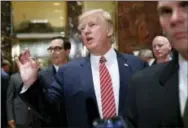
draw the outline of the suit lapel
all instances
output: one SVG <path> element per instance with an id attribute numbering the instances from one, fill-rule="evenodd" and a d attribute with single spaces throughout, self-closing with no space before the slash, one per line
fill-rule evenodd
<path id="1" fill-rule="evenodd" d="M 175 126 L 179 126 L 182 125 L 182 122 L 180 110 L 179 92 L 178 71 L 179 68 L 178 63 L 178 59 L 176 58 L 172 61 L 166 66 L 159 79 L 159 84 L 164 87 L 163 99 L 162 106 L 163 116 L 162 121 L 162 125 L 166 126 L 165 122 L 172 124 Z M 176 118 L 173 118 L 174 117 Z"/>
<path id="2" fill-rule="evenodd" d="M 56 71 L 54 66 L 52 65 L 50 66 L 49 66 L 45 75 L 45 78 L 46 76 L 48 81 L 53 81 L 56 74 Z"/>
<path id="3" fill-rule="evenodd" d="M 82 90 L 84 93 L 86 100 L 85 98 L 86 102 L 86 106 L 89 110 L 90 109 L 92 110 L 88 112 L 91 113 L 88 115 L 91 115 L 90 119 L 91 121 L 95 120 L 92 118 L 98 118 L 99 116 L 98 106 L 97 104 L 94 88 L 92 73 L 91 68 L 90 60 L 90 56 L 87 56 L 84 61 L 85 62 L 81 63 L 81 71 L 80 69 L 81 73 L 82 71 L 81 76 Z"/>
<path id="4" fill-rule="evenodd" d="M 120 84 L 119 97 L 119 111 L 118 111 L 119 113 L 117 114 L 121 116 L 124 110 L 125 106 L 125 102 L 127 91 L 128 84 L 128 80 L 130 79 L 132 72 L 130 65 L 123 55 L 122 54 L 117 52 L 117 57 L 119 69 Z"/>

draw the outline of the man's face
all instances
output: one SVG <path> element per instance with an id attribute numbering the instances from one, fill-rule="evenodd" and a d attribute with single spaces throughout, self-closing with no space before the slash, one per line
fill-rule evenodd
<path id="1" fill-rule="evenodd" d="M 5 65 L 3 68 L 4 71 L 8 73 L 10 72 L 10 66 L 9 65 Z"/>
<path id="2" fill-rule="evenodd" d="M 162 58 L 166 58 L 169 54 L 171 50 L 171 47 L 168 41 L 169 40 L 166 40 L 162 38 L 157 38 L 159 39 L 155 39 L 152 44 L 152 46 L 154 54 L 157 59 Z"/>
<path id="3" fill-rule="evenodd" d="M 50 59 L 51 57 L 52 64 L 59 65 L 63 64 L 67 58 L 69 53 L 69 50 L 64 50 L 63 45 L 63 41 L 60 39 L 55 39 L 53 40 L 52 40 L 49 46 L 48 50 L 50 54 Z"/>
<path id="4" fill-rule="evenodd" d="M 84 17 L 80 20 L 80 25 L 79 30 L 80 28 L 82 38 L 85 46 L 86 46 L 89 51 L 94 52 L 103 47 L 107 47 L 108 46 L 106 42 L 107 42 L 108 38 L 108 24 L 102 16 L 103 15 L 99 12 L 98 12 L 91 14 Z"/>
<path id="5" fill-rule="evenodd" d="M 158 9 L 160 21 L 160 23 L 162 27 L 166 33 L 173 47 L 178 51 L 184 53 L 188 53 L 188 2 L 186 1 L 172 1 L 174 2 L 168 1 L 162 1 L 158 2 Z"/>

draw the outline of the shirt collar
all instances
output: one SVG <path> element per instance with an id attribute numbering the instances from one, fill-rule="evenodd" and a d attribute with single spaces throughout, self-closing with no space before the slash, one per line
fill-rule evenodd
<path id="1" fill-rule="evenodd" d="M 58 71 L 59 67 L 59 66 L 54 64 L 54 65 L 56 72 Z"/>
<path id="2" fill-rule="evenodd" d="M 181 54 L 179 54 L 179 64 L 180 72 L 185 73 L 187 75 L 188 75 L 188 71 L 187 73 L 188 67 L 188 61 L 183 58 Z"/>
<path id="3" fill-rule="evenodd" d="M 107 61 L 107 63 L 109 63 L 115 60 L 116 54 L 115 50 L 111 47 L 107 53 L 106 52 L 104 56 Z M 92 64 L 97 65 L 99 65 L 99 60 L 101 56 L 97 56 L 91 53 L 90 59 Z"/>

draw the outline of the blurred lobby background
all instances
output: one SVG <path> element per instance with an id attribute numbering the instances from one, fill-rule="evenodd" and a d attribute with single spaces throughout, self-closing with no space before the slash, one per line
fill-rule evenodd
<path id="1" fill-rule="evenodd" d="M 1 1 L 1 49 L 4 58 L 8 59 L 11 63 L 12 72 L 16 72 L 17 70 L 15 62 L 15 57 L 17 57 L 24 48 L 29 48 L 32 54 L 42 63 L 46 66 L 50 63 L 48 60 L 48 54 L 47 50 L 48 44 L 51 38 L 55 36 L 60 36 L 68 37 L 70 41 L 72 46 L 70 55 L 70 59 L 73 59 L 77 57 L 84 56 L 87 54 L 87 50 L 82 44 L 79 33 L 77 29 L 78 21 L 78 16 L 86 10 L 97 9 L 101 8 L 111 13 L 114 21 L 114 30 L 115 28 L 114 42 L 113 46 L 119 51 L 124 53 L 128 53 L 132 54 L 141 49 L 146 48 L 151 48 L 151 43 L 153 39 L 156 35 L 162 34 L 161 28 L 159 24 L 157 10 L 156 11 L 157 1 L 130 1 L 132 2 L 126 1 L 67 1 L 52 1 L 54 2 L 46 1 L 39 1 L 41 2 L 33 1 L 34 2 L 26 1 Z"/>

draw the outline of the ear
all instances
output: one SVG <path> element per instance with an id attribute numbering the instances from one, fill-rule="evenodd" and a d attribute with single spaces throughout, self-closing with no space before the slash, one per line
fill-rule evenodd
<path id="1" fill-rule="evenodd" d="M 66 49 L 66 54 L 69 55 L 70 53 L 70 49 L 68 49 L 67 51 Z"/>
<path id="2" fill-rule="evenodd" d="M 113 27 L 109 25 L 107 31 L 107 36 L 110 37 L 113 35 Z"/>

